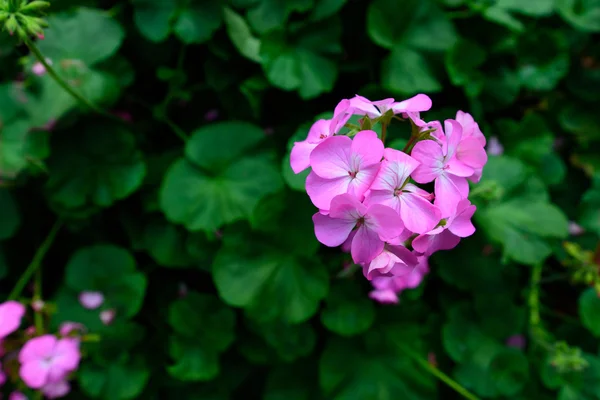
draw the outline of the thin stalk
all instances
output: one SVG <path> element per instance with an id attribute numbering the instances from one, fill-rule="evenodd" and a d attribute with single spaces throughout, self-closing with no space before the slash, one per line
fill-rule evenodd
<path id="1" fill-rule="evenodd" d="M 418 355 L 418 354 L 404 346 L 399 346 L 402 351 L 411 358 L 424 369 L 436 377 L 465 398 L 471 400 L 479 400 L 479 398 L 470 392 L 443 372 Z"/>
<path id="2" fill-rule="evenodd" d="M 54 225 L 45 239 L 34 255 L 32 260 L 17 282 L 13 289 L 8 296 L 8 300 L 15 300 L 18 298 L 25 287 L 30 280 L 32 276 L 39 268 L 46 254 L 50 248 L 56 236 L 62 225 L 62 221 L 58 220 Z"/>
<path id="3" fill-rule="evenodd" d="M 34 294 L 33 301 L 42 301 L 42 273 L 41 269 L 37 269 L 35 273 Z M 36 310 L 34 314 L 34 320 L 36 331 L 38 335 L 42 335 L 44 330 L 43 317 L 42 312 Z"/>
<path id="4" fill-rule="evenodd" d="M 385 144 L 385 142 L 387 131 L 387 124 L 383 123 L 382 124 L 382 135 L 381 139 L 384 144 Z"/>
<path id="5" fill-rule="evenodd" d="M 109 116 L 112 118 L 117 118 L 106 112 L 91 102 L 86 98 L 71 87 L 64 79 L 60 77 L 50 64 L 47 61 L 36 45 L 28 37 L 23 38 L 25 44 L 38 61 L 45 67 L 47 73 L 67 92 L 82 104 L 100 114 Z"/>
<path id="6" fill-rule="evenodd" d="M 532 267 L 530 282 L 530 289 L 528 298 L 529 316 L 529 322 L 531 327 L 535 327 L 539 326 L 541 321 L 540 314 L 539 290 L 542 273 L 543 266 L 540 262 Z"/>

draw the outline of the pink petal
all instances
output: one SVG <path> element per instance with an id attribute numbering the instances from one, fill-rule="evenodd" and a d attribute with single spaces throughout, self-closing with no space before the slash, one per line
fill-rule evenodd
<path id="1" fill-rule="evenodd" d="M 355 235 L 356 231 L 352 231 L 346 240 L 341 246 L 341 250 L 346 253 L 350 253 L 351 251 L 351 247 L 352 241 Z"/>
<path id="2" fill-rule="evenodd" d="M 456 207 L 461 200 L 467 197 L 468 193 L 468 184 L 465 178 L 454 177 L 454 176 L 447 174 L 441 174 L 435 181 L 434 187 L 436 199 L 435 204 L 439 207 L 442 212 L 442 217 L 447 217 L 450 215 L 454 214 Z M 465 185 L 466 187 L 466 194 L 465 191 Z"/>
<path id="3" fill-rule="evenodd" d="M 92 309 L 90 310 L 96 309 L 102 305 L 104 301 L 104 297 L 102 293 L 97 291 L 85 291 L 80 293 L 79 300 L 82 306 L 87 309 Z"/>
<path id="4" fill-rule="evenodd" d="M 0 305 L 0 340 L 6 337 L 18 329 L 21 323 L 21 320 L 26 311 L 25 306 L 18 302 L 14 301 L 6 301 Z"/>
<path id="5" fill-rule="evenodd" d="M 313 150 L 318 144 L 310 143 L 307 141 L 302 141 L 300 142 L 295 142 L 290 155 L 290 164 L 293 171 L 297 174 L 301 172 L 310 167 L 310 155 Z"/>
<path id="6" fill-rule="evenodd" d="M 356 115 L 366 115 L 370 118 L 375 118 L 381 115 L 381 112 L 376 108 L 374 103 L 362 96 L 356 95 L 354 98 L 350 99 L 350 106 L 352 109 L 352 113 Z M 393 99 L 389 99 L 392 101 L 393 103 Z"/>
<path id="7" fill-rule="evenodd" d="M 395 189 L 400 188 L 413 172 L 420 164 L 419 162 L 407 154 L 397 150 L 388 148 L 384 153 L 384 160 L 374 181 L 371 188 L 373 190 L 389 190 L 393 192 Z"/>
<path id="8" fill-rule="evenodd" d="M 39 389 L 47 383 L 48 373 L 48 365 L 41 360 L 33 360 L 25 363 L 22 363 L 19 372 L 21 378 L 27 386 L 33 389 Z"/>
<path id="9" fill-rule="evenodd" d="M 448 160 L 453 157 L 460 142 L 462 138 L 462 127 L 460 123 L 452 119 L 448 119 L 443 122 L 445 122 L 445 132 L 447 143 L 447 148 L 446 157 Z"/>
<path id="10" fill-rule="evenodd" d="M 394 238 L 400 235 L 404 229 L 404 226 L 400 217 L 396 211 L 389 207 L 378 204 L 376 204 L 369 207 L 365 216 L 364 226 L 366 226 L 378 234 L 382 241 L 386 241 Z"/>
<path id="11" fill-rule="evenodd" d="M 360 171 L 356 175 L 353 179 L 350 180 L 348 188 L 348 192 L 357 198 L 362 199 L 364 195 L 371 185 L 378 173 L 380 169 L 381 164 L 380 163 L 362 167 Z"/>
<path id="12" fill-rule="evenodd" d="M 412 158 L 421 163 L 414 171 L 412 174 L 412 178 L 419 183 L 428 183 L 436 179 L 441 174 L 443 165 L 442 161 L 444 157 L 441 146 L 433 140 L 424 140 L 417 143 L 414 147 L 411 153 Z"/>
<path id="13" fill-rule="evenodd" d="M 380 276 L 386 274 L 392 268 L 395 263 L 390 259 L 390 253 L 384 249 L 381 253 L 374 258 L 367 266 L 363 267 L 363 274 L 368 280 L 372 280 L 376 276 Z"/>
<path id="14" fill-rule="evenodd" d="M 447 229 L 455 235 L 459 237 L 466 237 L 471 236 L 475 232 L 475 228 L 472 223 L 471 219 L 476 210 L 476 206 L 470 204 L 469 199 L 464 199 L 459 202 L 457 206 L 457 214 L 451 222 Z"/>
<path id="15" fill-rule="evenodd" d="M 355 222 L 366 214 L 367 210 L 366 206 L 365 206 L 353 196 L 349 194 L 341 194 L 332 199 L 330 211 L 329 215 L 333 218 L 337 218 L 351 220 L 355 221 Z"/>
<path id="16" fill-rule="evenodd" d="M 67 395 L 70 391 L 70 386 L 68 382 L 64 380 L 61 381 L 47 384 L 41 388 L 42 393 L 49 399 L 54 399 L 63 397 Z"/>
<path id="17" fill-rule="evenodd" d="M 334 115 L 330 123 L 330 128 L 329 128 L 331 135 L 337 134 L 345 125 L 352 115 L 351 103 L 348 99 L 344 99 L 338 103 L 334 110 Z"/>
<path id="18" fill-rule="evenodd" d="M 370 206 L 377 204 L 380 204 L 391 208 L 399 214 L 400 212 L 400 200 L 399 196 L 394 196 L 394 191 L 386 190 L 370 190 L 368 195 L 365 199 L 365 205 Z"/>
<path id="19" fill-rule="evenodd" d="M 319 119 L 312 125 L 310 129 L 307 137 L 306 142 L 316 144 L 318 144 L 327 138 L 331 136 L 329 129 L 332 120 Z"/>
<path id="20" fill-rule="evenodd" d="M 400 214 L 402 220 L 406 228 L 411 231 L 420 234 L 428 232 L 436 226 L 442 218 L 440 209 L 421 196 L 411 193 L 403 193 L 399 198 L 401 203 Z"/>
<path id="21" fill-rule="evenodd" d="M 478 125 L 470 114 L 459 110 L 456 115 L 456 120 L 462 125 L 463 129 L 463 138 L 472 137 L 478 140 L 482 146 L 486 146 L 486 140 Z"/>
<path id="22" fill-rule="evenodd" d="M 369 297 L 374 300 L 380 303 L 385 304 L 397 304 L 399 300 L 397 294 L 392 290 L 374 290 L 369 293 Z"/>
<path id="23" fill-rule="evenodd" d="M 353 171 L 353 161 L 351 157 L 352 151 L 352 139 L 346 136 L 334 136 L 325 140 L 315 147 L 310 155 L 310 164 L 314 173 L 320 177 L 326 179 L 332 179 L 349 176 L 350 172 Z"/>
<path id="24" fill-rule="evenodd" d="M 314 205 L 321 210 L 329 210 L 331 201 L 336 195 L 347 193 L 349 185 L 351 181 L 351 177 L 347 176 L 335 179 L 327 179 L 321 178 L 311 171 L 307 177 L 306 182 L 306 191 Z"/>
<path id="25" fill-rule="evenodd" d="M 380 163 L 383 157 L 384 149 L 383 142 L 378 138 L 377 133 L 371 130 L 365 130 L 357 133 L 352 141 L 352 145 L 353 163 L 358 167 L 357 170 L 361 170 L 360 166 L 365 166 Z"/>
<path id="26" fill-rule="evenodd" d="M 364 264 L 369 263 L 379 254 L 380 254 L 384 247 L 384 243 L 380 238 L 377 232 L 367 227 L 365 223 L 357 229 L 351 247 L 351 253 L 353 260 L 356 264 Z"/>
<path id="27" fill-rule="evenodd" d="M 58 341 L 54 349 L 55 355 L 53 359 L 53 366 L 59 367 L 64 370 L 71 371 L 75 370 L 78 366 L 81 358 L 79 347 L 79 340 L 72 338 L 63 338 Z"/>
<path id="28" fill-rule="evenodd" d="M 313 219 L 315 235 L 320 242 L 329 247 L 335 247 L 345 243 L 356 224 L 356 220 L 338 219 L 318 213 L 313 215 Z"/>
<path id="29" fill-rule="evenodd" d="M 49 334 L 33 338 L 27 341 L 20 350 L 18 358 L 21 364 L 47 358 L 52 356 L 57 340 L 55 336 Z"/>
<path id="30" fill-rule="evenodd" d="M 10 394 L 8 400 L 28 400 L 26 396 L 21 392 L 15 391 Z"/>
<path id="31" fill-rule="evenodd" d="M 428 234 L 420 235 L 412 241 L 412 245 L 414 250 L 427 256 L 429 256 L 435 252 L 441 250 L 449 250 L 455 247 L 460 242 L 460 238 L 447 230 L 443 230 L 441 233 L 432 235 Z"/>
<path id="32" fill-rule="evenodd" d="M 456 155 L 457 159 L 466 165 L 474 169 L 481 168 L 486 164 L 488 159 L 487 154 L 484 148 L 478 140 L 474 138 L 466 138 L 460 142 L 457 151 Z"/>
<path id="33" fill-rule="evenodd" d="M 469 177 L 473 175 L 474 171 L 472 168 L 464 164 L 455 157 L 446 164 L 446 169 L 447 173 L 460 177 Z"/>
<path id="34" fill-rule="evenodd" d="M 395 114 L 407 112 L 418 112 L 427 111 L 431 108 L 432 104 L 431 99 L 427 95 L 423 94 L 418 94 L 410 98 L 393 104 L 392 108 Z"/>

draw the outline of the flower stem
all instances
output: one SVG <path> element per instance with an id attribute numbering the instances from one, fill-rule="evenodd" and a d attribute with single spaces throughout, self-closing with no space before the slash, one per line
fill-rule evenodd
<path id="1" fill-rule="evenodd" d="M 479 398 L 470 392 L 443 372 L 425 360 L 412 350 L 404 346 L 399 346 L 402 351 L 411 358 L 424 369 L 439 379 L 447 385 L 465 398 L 471 400 L 479 400 Z"/>
<path id="2" fill-rule="evenodd" d="M 23 39 L 25 44 L 38 61 L 45 67 L 47 73 L 67 92 L 82 104 L 100 114 L 114 118 L 118 118 L 98 107 L 72 88 L 64 79 L 60 77 L 50 64 L 47 61 L 36 45 L 27 36 Z"/>
<path id="3" fill-rule="evenodd" d="M 387 125 L 386 123 L 382 123 L 382 134 L 381 139 L 385 146 L 385 142 L 387 131 Z"/>
<path id="4" fill-rule="evenodd" d="M 41 269 L 37 269 L 35 273 L 34 294 L 33 301 L 42 301 L 42 273 Z M 42 311 L 36 309 L 34 315 L 34 320 L 36 331 L 38 335 L 42 335 L 44 330 L 43 323 L 43 318 Z"/>
<path id="5" fill-rule="evenodd" d="M 16 300 L 20 295 L 22 291 L 30 280 L 32 276 L 40 267 L 44 257 L 50 248 L 56 236 L 62 225 L 62 221 L 58 220 L 54 225 L 41 245 L 37 250 L 31 262 L 21 276 L 13 289 L 8 296 L 8 300 Z"/>

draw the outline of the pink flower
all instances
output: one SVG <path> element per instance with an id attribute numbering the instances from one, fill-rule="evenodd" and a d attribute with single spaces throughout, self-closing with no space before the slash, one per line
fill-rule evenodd
<path id="1" fill-rule="evenodd" d="M 27 386 L 33 389 L 39 389 L 51 383 L 56 383 L 65 379 L 67 375 L 73 371 L 78 367 L 80 359 L 79 341 L 69 338 L 59 339 L 52 335 L 44 335 L 28 340 L 19 353 L 19 361 L 21 365 L 19 373 L 21 377 Z"/>
<path id="2" fill-rule="evenodd" d="M 15 391 L 10 394 L 8 400 L 28 400 L 26 396 L 21 392 Z"/>
<path id="3" fill-rule="evenodd" d="M 42 63 L 40 62 L 36 62 L 32 67 L 32 71 L 35 75 L 40 76 L 44 75 L 46 73 L 46 69 Z M 46 62 L 50 65 L 52 65 L 52 60 L 48 58 L 46 58 Z"/>
<path id="4" fill-rule="evenodd" d="M 424 233 L 429 231 L 437 225 L 441 218 L 441 213 L 437 206 L 430 203 L 431 195 L 413 184 L 409 183 L 409 176 L 421 164 L 410 156 L 400 151 L 388 148 L 384 152 L 384 160 L 381 167 L 366 196 L 365 204 L 381 204 L 392 208 L 398 212 L 406 228 L 414 233 Z"/>
<path id="5" fill-rule="evenodd" d="M 524 349 L 526 345 L 526 340 L 524 336 L 519 334 L 518 334 L 510 336 L 506 340 L 506 345 L 509 347 L 513 347 L 519 349 Z"/>
<path id="6" fill-rule="evenodd" d="M 349 193 L 360 200 L 368 189 L 378 172 L 380 167 L 384 149 L 383 143 L 374 131 L 366 130 L 358 133 L 353 140 L 346 136 L 335 136 L 324 141 L 313 150 L 310 156 L 310 163 L 313 168 L 306 181 L 306 190 L 314 205 L 323 210 L 329 210 L 331 201 L 336 196 L 340 194 Z"/>
<path id="7" fill-rule="evenodd" d="M 378 204 L 367 207 L 350 194 L 342 194 L 334 198 L 331 202 L 331 209 L 329 215 L 318 213 L 312 216 L 315 227 L 315 235 L 320 242 L 330 247 L 335 247 L 345 243 L 354 228 L 358 227 L 351 242 L 351 254 L 354 262 L 358 264 L 371 262 L 384 249 L 384 242 L 401 234 L 403 229 L 401 219 L 393 209 Z"/>
<path id="8" fill-rule="evenodd" d="M 398 274 L 402 274 L 405 268 L 413 268 L 417 266 L 418 262 L 417 256 L 416 256 L 409 250 L 402 246 L 397 246 L 386 244 L 382 252 L 373 259 L 370 263 L 363 266 L 363 274 L 369 281 L 379 276 L 393 276 Z"/>
<path id="9" fill-rule="evenodd" d="M 47 384 L 41 388 L 41 392 L 49 399 L 54 399 L 66 396 L 70 391 L 70 387 L 69 383 L 65 380 L 60 381 Z"/>
<path id="10" fill-rule="evenodd" d="M 498 156 L 503 154 L 504 152 L 504 148 L 497 137 L 496 136 L 492 136 L 487 144 L 488 144 L 487 149 L 487 153 L 490 155 Z"/>
<path id="11" fill-rule="evenodd" d="M 364 97 L 357 95 L 353 98 L 349 99 L 350 103 L 347 112 L 350 112 L 355 115 L 365 115 L 373 119 L 379 117 L 387 112 L 387 111 L 392 110 L 394 114 L 408 113 L 426 111 L 430 109 L 432 105 L 431 99 L 426 94 L 418 94 L 415 96 L 397 103 L 393 98 L 389 98 L 377 101 L 371 101 Z"/>
<path id="12" fill-rule="evenodd" d="M 40 299 L 37 299 L 33 301 L 31 305 L 32 309 L 36 312 L 40 312 L 44 309 L 45 305 L 45 303 L 44 301 Z"/>
<path id="13" fill-rule="evenodd" d="M 449 215 L 446 216 L 446 222 L 445 226 L 441 226 L 434 229 L 428 233 L 420 235 L 413 240 L 412 245 L 414 250 L 428 256 L 437 251 L 442 250 L 448 250 L 453 248 L 459 243 L 460 239 L 471 235 L 475 232 L 475 228 L 470 220 L 477 208 L 467 199 L 463 199 L 458 204 L 454 211 Z"/>
<path id="14" fill-rule="evenodd" d="M 456 115 L 456 122 L 460 123 L 463 129 L 462 137 L 466 139 L 467 138 L 473 138 L 477 140 L 483 148 L 486 144 L 486 139 L 480 129 L 478 124 L 470 114 L 459 110 Z"/>
<path id="15" fill-rule="evenodd" d="M 21 323 L 21 320 L 24 315 L 26 310 L 24 306 L 20 303 L 15 301 L 8 301 L 0 304 L 0 340 L 6 337 L 18 329 Z"/>
<path id="16" fill-rule="evenodd" d="M 483 167 L 487 162 L 487 154 L 484 148 L 486 144 L 486 140 L 478 125 L 470 114 L 458 111 L 456 116 L 457 120 L 462 126 L 462 136 L 456 150 L 456 158 L 465 165 L 472 168 L 475 172 L 467 178 L 474 182 L 479 182 L 482 173 Z"/>
<path id="17" fill-rule="evenodd" d="M 59 328 L 59 334 L 62 336 L 69 336 L 72 332 L 76 332 L 81 333 L 86 331 L 86 330 L 85 326 L 79 323 L 75 322 L 66 321 L 61 324 Z"/>
<path id="18" fill-rule="evenodd" d="M 85 291 L 80 293 L 79 300 L 82 306 L 87 309 L 92 309 L 90 310 L 96 309 L 102 305 L 104 301 L 104 297 L 101 292 L 93 291 Z"/>
<path id="19" fill-rule="evenodd" d="M 570 221 L 568 225 L 568 230 L 570 235 L 574 236 L 578 236 L 583 234 L 585 231 L 583 227 L 572 221 Z"/>
<path id="20" fill-rule="evenodd" d="M 100 313 L 100 319 L 104 325 L 110 325 L 113 321 L 116 315 L 116 311 L 113 309 L 107 309 L 109 310 L 105 310 Z"/>
<path id="21" fill-rule="evenodd" d="M 205 121 L 211 122 L 216 120 L 219 116 L 219 110 L 215 109 L 211 109 L 205 113 L 204 117 Z"/>
<path id="22" fill-rule="evenodd" d="M 403 290 L 417 287 L 421 282 L 424 277 L 429 271 L 428 261 L 426 257 L 422 256 L 418 258 L 418 263 L 414 266 L 406 265 L 396 268 L 395 276 L 379 276 L 374 278 L 371 282 L 375 289 L 369 293 L 369 297 L 383 304 L 397 304 L 399 300 L 398 296 Z"/>
<path id="23" fill-rule="evenodd" d="M 310 156 L 314 148 L 332 135 L 329 129 L 331 120 L 320 119 L 313 124 L 309 131 L 307 139 L 299 142 L 295 142 L 290 155 L 290 163 L 293 171 L 297 174 L 310 167 Z"/>
<path id="24" fill-rule="evenodd" d="M 456 149 L 462 138 L 462 126 L 454 120 L 445 120 L 445 136 L 439 128 L 441 139 L 441 144 L 433 140 L 424 140 L 417 143 L 412 150 L 411 156 L 421 163 L 412 174 L 413 179 L 419 183 L 428 183 L 435 180 L 435 197 L 441 201 L 438 205 L 444 215 L 444 209 L 453 209 L 460 200 L 467 197 L 469 188 L 466 178 L 474 174 L 474 170 L 460 161 L 455 157 Z"/>

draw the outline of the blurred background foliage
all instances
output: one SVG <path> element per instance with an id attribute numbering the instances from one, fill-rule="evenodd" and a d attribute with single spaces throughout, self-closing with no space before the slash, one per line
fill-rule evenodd
<path id="1" fill-rule="evenodd" d="M 81 94 L 119 118 L 95 114 L 79 104 L 47 74 L 33 74 L 34 57 L 5 31 L 0 38 L 0 292 L 7 295 L 56 220 L 64 223 L 46 257 L 43 269 L 45 298 L 56 306 L 50 322 L 77 320 L 102 337 L 99 343 L 86 344 L 86 358 L 69 399 L 130 399 L 448 399 L 461 397 L 430 373 L 438 369 L 481 399 L 600 399 L 600 311 L 598 262 L 600 258 L 600 0 L 143 0 L 53 0 L 44 38 L 36 43 L 58 73 Z M 472 113 L 489 139 L 496 136 L 504 151 L 495 150 L 473 195 L 477 233 L 454 249 L 431 258 L 431 272 L 420 287 L 403 292 L 399 306 L 381 306 L 368 299 L 369 284 L 339 250 L 320 247 L 311 229 L 313 208 L 304 192 L 304 174 L 295 177 L 289 166 L 288 152 L 294 141 L 304 139 L 313 120 L 332 111 L 339 100 L 358 94 L 374 99 L 429 94 L 435 107 L 423 116 L 429 120 L 453 117 L 457 109 Z M 82 308 L 76 297 L 83 290 L 102 291 L 107 299 L 102 308 L 116 310 L 115 322 L 105 327 L 95 312 Z M 390 138 L 401 141 L 409 135 L 395 126 Z"/>

